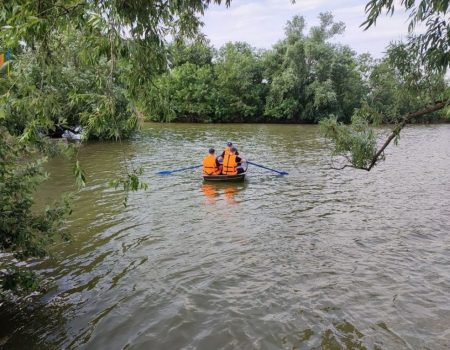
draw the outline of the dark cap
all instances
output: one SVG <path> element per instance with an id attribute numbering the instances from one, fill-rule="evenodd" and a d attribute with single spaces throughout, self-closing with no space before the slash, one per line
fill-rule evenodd
<path id="1" fill-rule="evenodd" d="M 233 145 L 232 142 L 227 142 L 227 146 L 230 147 Z"/>
<path id="2" fill-rule="evenodd" d="M 209 151 L 210 154 L 214 154 L 215 153 L 215 149 L 214 148 L 210 148 Z"/>

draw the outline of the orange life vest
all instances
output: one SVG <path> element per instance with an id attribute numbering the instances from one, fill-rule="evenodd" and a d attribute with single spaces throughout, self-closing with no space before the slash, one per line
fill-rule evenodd
<path id="1" fill-rule="evenodd" d="M 223 152 L 224 156 L 229 155 L 231 155 L 231 152 L 229 147 L 226 147 Z"/>
<path id="2" fill-rule="evenodd" d="M 210 175 L 215 175 L 220 174 L 220 169 L 217 167 L 216 162 L 216 158 L 214 155 L 210 154 L 208 154 L 203 160 L 203 174 Z"/>
<path id="3" fill-rule="evenodd" d="M 236 160 L 236 155 L 229 154 L 225 154 L 224 157 L 223 163 L 222 174 L 227 175 L 236 175 L 237 173 L 237 168 L 238 164 Z"/>

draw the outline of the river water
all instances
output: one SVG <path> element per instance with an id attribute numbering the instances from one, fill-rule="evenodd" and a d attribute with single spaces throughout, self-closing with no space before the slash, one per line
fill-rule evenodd
<path id="1" fill-rule="evenodd" d="M 450 349 L 450 125 L 407 127 L 402 133 L 399 147 L 389 147 L 386 161 L 369 173 L 355 170 L 330 171 L 330 153 L 316 126 L 270 125 L 179 125 L 147 124 L 133 141 L 124 143 L 92 143 L 81 147 L 79 158 L 87 173 L 87 187 L 74 194 L 72 214 L 65 227 L 72 235 L 72 241 L 52 248 L 60 259 L 35 263 L 34 268 L 55 281 L 54 286 L 32 307 L 11 308 L 3 304 L 0 315 L 1 344 L 12 349 L 260 349 Z M 161 176 L 155 172 L 199 164 L 210 145 L 221 149 L 227 140 L 232 140 L 247 159 L 289 173 L 285 178 L 251 165 L 246 182 L 239 184 L 203 184 L 199 169 Z M 43 203 L 73 189 L 71 163 L 64 159 L 52 159 L 47 167 L 52 177 L 41 188 L 36 201 Z M 149 183 L 148 190 L 130 194 L 127 207 L 123 206 L 124 193 L 109 188 L 108 183 L 129 168 L 144 166 L 143 180 Z"/>

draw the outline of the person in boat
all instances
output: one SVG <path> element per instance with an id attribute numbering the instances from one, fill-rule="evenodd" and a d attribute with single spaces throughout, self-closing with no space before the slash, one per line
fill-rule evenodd
<path id="1" fill-rule="evenodd" d="M 222 153 L 218 158 L 219 163 L 222 164 L 225 156 L 227 154 L 231 154 L 231 149 L 233 146 L 232 142 L 227 142 L 227 146 L 226 147 L 223 151 Z M 236 155 L 238 155 L 240 154 L 236 151 L 237 152 Z"/>
<path id="2" fill-rule="evenodd" d="M 215 151 L 214 148 L 210 148 L 209 151 L 208 155 L 203 159 L 203 174 L 206 175 L 217 175 L 221 174 L 221 166 L 218 161 L 215 155 Z"/>
<path id="3" fill-rule="evenodd" d="M 222 166 L 222 175 L 234 175 L 239 174 L 245 172 L 245 170 L 241 167 L 242 163 L 246 162 L 246 160 L 242 158 L 237 155 L 237 150 L 235 147 L 231 147 L 230 152 L 230 153 L 224 155 Z"/>
<path id="4" fill-rule="evenodd" d="M 227 142 L 227 146 L 222 153 L 220 157 L 223 159 L 226 154 L 231 154 L 231 150 L 233 147 L 233 143 L 231 142 Z M 239 154 L 236 149 L 236 155 L 238 156 Z"/>

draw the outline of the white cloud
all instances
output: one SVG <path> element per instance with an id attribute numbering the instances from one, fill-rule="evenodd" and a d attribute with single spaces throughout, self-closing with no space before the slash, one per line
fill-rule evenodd
<path id="1" fill-rule="evenodd" d="M 294 4 L 288 0 L 287 1 L 283 0 L 267 0 L 266 3 L 272 7 L 272 9 L 281 9 L 289 11 L 300 12 L 307 12 L 322 7 L 326 4 L 331 2 L 328 0 L 297 0 Z"/>
<path id="2" fill-rule="evenodd" d="M 288 0 L 233 0 L 229 9 L 224 6 L 212 6 L 206 11 L 204 19 L 205 25 L 203 31 L 215 46 L 219 47 L 229 41 L 245 41 L 258 48 L 269 48 L 284 36 L 284 27 L 287 21 L 297 14 L 304 16 L 309 26 L 314 25 L 318 23 L 317 17 L 320 12 L 330 11 L 335 15 L 335 19 L 346 23 L 346 34 L 336 40 L 350 46 L 359 53 L 370 52 L 376 57 L 382 56 L 386 46 L 391 41 L 406 37 L 408 16 L 396 6 L 397 10 L 393 17 L 382 15 L 378 20 L 376 26 L 365 31 L 359 26 L 365 19 L 364 8 L 367 0 L 347 0 L 344 6 L 339 2 L 332 2 L 325 0 L 298 0 L 293 4 Z"/>

